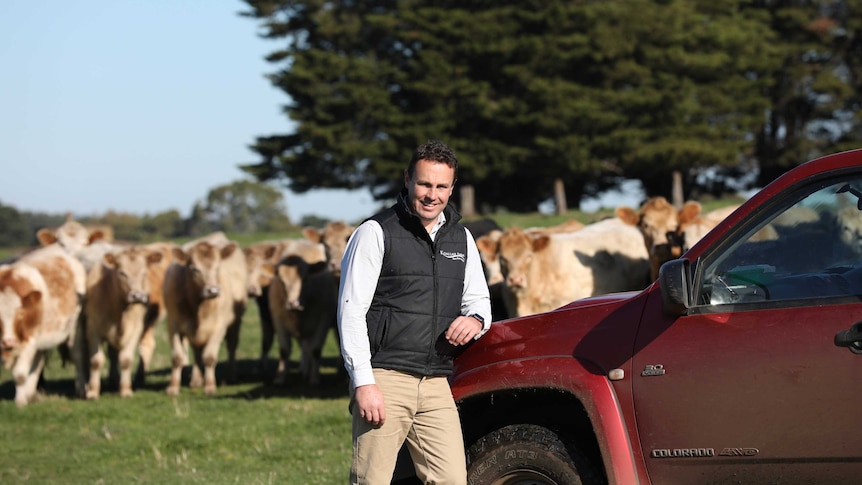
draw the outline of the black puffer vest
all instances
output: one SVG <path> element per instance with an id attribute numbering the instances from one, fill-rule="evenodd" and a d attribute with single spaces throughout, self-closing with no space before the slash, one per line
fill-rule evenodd
<path id="1" fill-rule="evenodd" d="M 381 225 L 384 236 L 384 257 L 376 291 L 366 318 L 372 357 L 372 367 L 397 370 L 424 376 L 450 375 L 452 371 L 452 363 L 456 348 L 446 341 L 444 333 L 453 320 L 459 316 L 465 275 L 467 247 L 466 234 L 462 225 L 458 224 L 461 215 L 448 205 L 444 210 L 446 223 L 438 232 L 433 243 L 419 219 L 408 211 L 402 194 L 395 205 L 371 218 Z"/>

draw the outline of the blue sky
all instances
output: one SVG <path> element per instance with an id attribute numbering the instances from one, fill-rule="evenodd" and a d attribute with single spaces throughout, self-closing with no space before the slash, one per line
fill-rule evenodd
<path id="1" fill-rule="evenodd" d="M 262 58 L 279 44 L 258 37 L 257 21 L 237 15 L 246 5 L 238 0 L 1 0 L 0 7 L 0 165 L 3 183 L 0 202 L 22 210 L 93 215 L 112 210 L 143 215 L 175 209 L 186 217 L 196 201 L 203 200 L 210 189 L 246 177 L 236 165 L 258 161 L 247 147 L 257 136 L 289 132 L 289 121 L 279 110 L 288 100 L 284 93 L 272 87 L 264 75 L 275 69 Z M 318 191 L 300 196 L 285 191 L 285 202 L 293 222 L 308 214 L 353 220 L 370 215 L 376 206 L 367 191 L 348 194 L 338 191 Z"/>
<path id="2" fill-rule="evenodd" d="M 270 85 L 264 74 L 276 70 L 263 59 L 280 44 L 258 37 L 257 21 L 237 15 L 247 7 L 239 0 L 0 0 L 0 171 L 3 180 L 0 202 L 22 210 L 86 216 L 102 214 L 110 210 L 144 215 L 175 209 L 187 217 L 196 201 L 203 201 L 211 189 L 246 177 L 237 165 L 259 161 L 247 147 L 258 136 L 290 132 L 289 120 L 280 111 L 288 96 Z M 299 195 L 284 190 L 287 211 L 295 223 L 307 214 L 354 221 L 367 217 L 379 206 L 365 189 L 353 192 L 321 190 Z M 588 211 L 620 204 L 637 204 L 642 194 L 637 186 L 596 200 L 583 201 L 581 208 Z"/>

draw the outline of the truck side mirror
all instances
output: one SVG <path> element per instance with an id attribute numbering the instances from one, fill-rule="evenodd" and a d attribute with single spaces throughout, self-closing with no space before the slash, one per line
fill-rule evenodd
<path id="1" fill-rule="evenodd" d="M 658 279 L 662 296 L 664 312 L 666 315 L 674 317 L 684 315 L 691 306 L 690 279 L 690 262 L 686 259 L 676 259 L 665 262 L 660 268 Z"/>

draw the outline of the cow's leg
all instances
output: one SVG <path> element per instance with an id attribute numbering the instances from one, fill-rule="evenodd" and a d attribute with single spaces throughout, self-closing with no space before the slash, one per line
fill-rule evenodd
<path id="1" fill-rule="evenodd" d="M 207 395 L 215 395 L 217 386 L 216 383 L 215 369 L 217 364 L 218 354 L 221 338 L 211 338 L 203 348 L 200 354 L 202 358 L 203 370 L 203 381 L 204 393 Z"/>
<path id="2" fill-rule="evenodd" d="M 273 321 L 274 328 L 279 344 L 279 363 L 276 375 L 273 383 L 277 385 L 284 385 L 289 368 L 290 357 L 292 352 L 292 342 L 291 337 L 282 321 L 277 319 Z M 294 318 L 293 312 L 289 312 L 285 317 Z"/>
<path id="3" fill-rule="evenodd" d="M 135 353 L 140 343 L 144 328 L 142 320 L 134 318 L 129 321 L 124 321 L 121 325 L 122 330 L 117 349 L 115 350 L 119 373 L 118 380 L 118 386 L 121 397 L 129 397 L 133 395 L 132 386 L 132 368 L 135 358 Z"/>
<path id="4" fill-rule="evenodd" d="M 262 288 L 261 296 L 256 297 L 257 306 L 258 306 L 261 329 L 261 352 L 258 365 L 258 369 L 261 374 L 265 373 L 267 367 L 268 355 L 273 345 L 275 332 L 273 324 L 273 320 L 269 306 L 269 296 L 268 298 L 269 287 L 267 286 Z"/>
<path id="5" fill-rule="evenodd" d="M 46 353 L 43 351 L 37 351 L 35 355 L 33 365 L 27 378 L 26 387 L 26 394 L 29 402 L 33 402 L 37 395 L 37 387 L 45 365 L 46 357 Z"/>
<path id="6" fill-rule="evenodd" d="M 241 325 L 240 324 L 241 317 L 234 320 L 229 326 L 225 338 L 228 356 L 228 370 L 227 381 L 234 384 L 237 380 L 236 353 L 238 347 L 240 330 Z"/>
<path id="7" fill-rule="evenodd" d="M 172 357 L 171 362 L 172 366 L 169 383 L 166 390 L 168 395 L 177 396 L 179 392 L 181 381 L 182 369 L 185 363 L 188 359 L 186 353 L 185 343 L 183 338 L 177 330 L 178 326 L 173 324 L 169 324 L 169 336 L 171 344 L 171 353 Z"/>
<path id="8" fill-rule="evenodd" d="M 194 388 L 198 388 L 203 387 L 204 381 L 203 373 L 204 371 L 203 347 L 192 346 L 193 361 L 191 363 L 191 373 L 189 387 Z"/>
<path id="9" fill-rule="evenodd" d="M 299 343 L 301 355 L 300 358 L 300 375 L 302 376 L 302 380 L 307 383 L 311 383 L 313 371 L 313 366 L 312 345 L 310 339 L 300 339 Z"/>
<path id="10" fill-rule="evenodd" d="M 303 353 L 308 355 L 307 358 L 307 379 L 310 384 L 316 386 L 320 385 L 320 370 L 322 351 L 323 346 L 328 335 L 330 326 L 326 320 L 322 319 L 319 324 L 315 329 L 311 339 L 303 345 L 305 345 Z"/>
<path id="11" fill-rule="evenodd" d="M 12 374 L 16 389 L 15 402 L 18 407 L 22 407 L 27 405 L 35 392 L 41 372 L 41 366 L 37 364 L 36 359 L 38 351 L 33 343 L 23 345 L 16 359 L 12 370 Z M 34 373 L 33 369 L 38 366 L 39 370 Z M 32 380 L 32 392 L 30 389 L 30 381 Z"/>
<path id="12" fill-rule="evenodd" d="M 91 400 L 95 400 L 99 398 L 101 381 L 101 369 L 104 364 L 105 358 L 102 348 L 101 337 L 93 331 L 87 331 L 87 345 L 89 352 L 88 358 L 89 366 L 89 382 L 86 389 L 86 399 Z"/>
<path id="13" fill-rule="evenodd" d="M 75 333 L 69 336 L 69 342 L 71 342 L 71 349 L 72 359 L 76 369 L 75 392 L 77 397 L 82 398 L 86 398 L 86 384 L 89 377 L 89 364 L 88 360 L 89 354 L 86 331 L 86 319 L 83 311 L 78 316 L 75 327 Z"/>
<path id="14" fill-rule="evenodd" d="M 23 388 L 27 403 L 33 402 L 35 400 L 37 393 L 37 388 L 41 374 L 44 368 L 45 360 L 45 351 L 37 351 L 34 356 L 32 365 L 30 371 L 27 375 Z M 17 398 L 17 392 L 16 395 L 16 404 L 19 404 Z"/>
<path id="15" fill-rule="evenodd" d="M 160 315 L 158 315 L 158 306 L 154 305 L 150 305 L 145 316 L 144 328 L 138 344 L 138 350 L 140 358 L 139 364 L 135 375 L 134 382 L 134 386 L 140 386 L 144 384 L 146 376 L 146 372 L 150 370 L 152 359 L 156 345 L 155 336 L 155 328 L 156 324 L 160 319 Z"/>
<path id="16" fill-rule="evenodd" d="M 110 389 L 118 389 L 120 380 L 120 371 L 119 356 L 117 348 L 110 344 L 107 344 L 107 356 L 109 363 L 108 377 L 107 381 Z"/>
<path id="17" fill-rule="evenodd" d="M 119 363 L 120 371 L 119 392 L 121 397 L 129 397 L 133 395 L 132 382 L 132 367 L 135 355 L 135 345 L 130 345 L 128 344 L 119 350 Z"/>

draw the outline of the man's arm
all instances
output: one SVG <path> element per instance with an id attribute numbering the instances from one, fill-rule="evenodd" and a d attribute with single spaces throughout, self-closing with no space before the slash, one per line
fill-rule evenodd
<path id="1" fill-rule="evenodd" d="M 366 221 L 357 228 L 349 239 L 341 264 L 341 276 L 339 289 L 338 314 L 338 326 L 345 366 L 354 386 L 375 383 L 371 368 L 371 355 L 367 329 L 366 316 L 371 304 L 378 281 L 383 259 L 383 233 L 378 223 L 374 221 Z"/>
<path id="2" fill-rule="evenodd" d="M 481 320 L 471 317 L 472 322 L 464 322 L 464 324 L 479 325 L 479 331 L 470 338 L 479 339 L 490 327 L 492 318 L 489 291 L 478 249 L 470 231 L 465 228 L 467 239 L 467 256 L 465 272 L 464 290 L 462 296 L 461 313 L 465 316 L 479 315 Z"/>
<path id="3" fill-rule="evenodd" d="M 366 316 L 374 295 L 382 265 L 384 240 L 382 230 L 375 221 L 366 221 L 357 228 L 352 235 L 345 250 L 341 265 L 342 274 L 339 289 L 338 314 L 338 328 L 341 340 L 341 349 L 347 371 L 350 377 L 360 418 L 376 426 L 382 425 L 385 420 L 385 405 L 383 396 L 376 384 L 371 366 L 370 344 L 368 338 Z"/>

